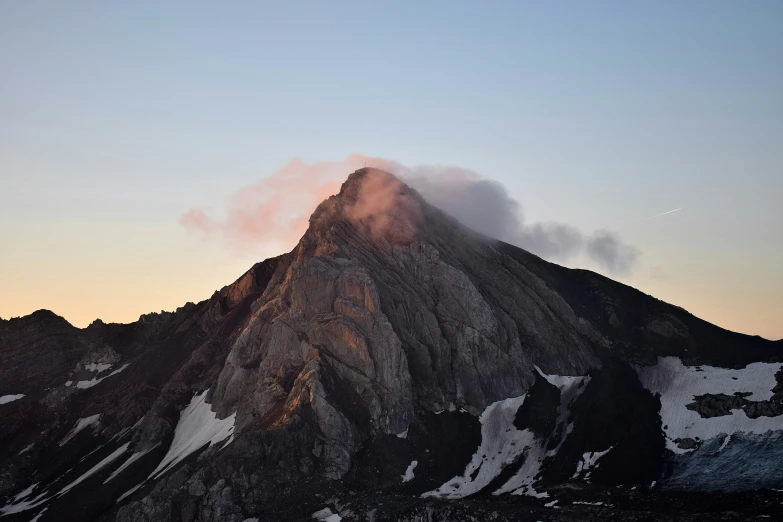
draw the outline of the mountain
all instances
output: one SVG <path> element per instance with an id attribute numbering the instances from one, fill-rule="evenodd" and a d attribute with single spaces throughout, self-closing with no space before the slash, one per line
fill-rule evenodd
<path id="1" fill-rule="evenodd" d="M 321 203 L 311 217 L 309 228 L 292 252 L 262 262 L 205 301 L 169 313 L 149 314 L 130 324 L 94 323 L 80 330 L 48 310 L 0 322 L 0 507 L 3 520 L 209 521 L 300 520 L 488 520 L 548 519 L 697 520 L 708 510 L 726 519 L 779 513 L 783 475 L 783 343 L 729 332 L 643 293 L 589 271 L 567 269 L 467 229 L 389 173 L 362 168 L 350 175 L 338 194 Z"/>

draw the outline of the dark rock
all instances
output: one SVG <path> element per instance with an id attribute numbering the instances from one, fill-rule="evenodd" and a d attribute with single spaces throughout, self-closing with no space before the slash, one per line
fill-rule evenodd
<path id="1" fill-rule="evenodd" d="M 777 401 L 780 399 L 777 397 L 767 401 L 752 401 L 745 398 L 752 393 L 737 393 L 731 396 L 723 394 L 705 394 L 694 397 L 695 401 L 685 406 L 689 409 L 698 412 L 701 416 L 706 418 L 722 416 L 731 414 L 733 410 L 743 410 L 748 417 L 753 419 L 764 416 L 767 417 L 775 417 L 783 415 L 783 403 Z"/>
<path id="2" fill-rule="evenodd" d="M 607 360 L 602 369 L 592 373 L 591 378 L 584 391 L 571 407 L 570 421 L 573 425 L 570 436 L 566 438 L 556 455 L 551 458 L 543 474 L 544 483 L 551 484 L 567 482 L 576 472 L 578 463 L 585 453 L 604 451 L 611 448 L 600 460 L 600 464 L 591 473 L 591 481 L 608 485 L 629 484 L 648 484 L 662 478 L 664 471 L 664 455 L 665 441 L 659 416 L 660 402 L 642 387 L 635 371 L 625 361 Z"/>
<path id="3" fill-rule="evenodd" d="M 690 438 L 679 438 L 674 440 L 674 441 L 680 449 L 689 450 L 696 449 L 701 446 L 701 442 Z"/>
<path id="4" fill-rule="evenodd" d="M 547 438 L 555 428 L 558 415 L 558 408 L 560 404 L 560 390 L 551 384 L 541 375 L 537 374 L 533 386 L 528 390 L 526 399 L 515 415 L 514 426 L 520 430 L 528 428 L 541 437 Z"/>

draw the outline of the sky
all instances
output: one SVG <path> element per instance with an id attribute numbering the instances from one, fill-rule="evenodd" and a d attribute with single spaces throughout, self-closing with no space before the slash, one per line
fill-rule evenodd
<path id="1" fill-rule="evenodd" d="M 233 194 L 278 172 L 296 158 L 307 164 L 341 160 L 356 153 L 409 165 L 448 165 L 470 170 L 501 184 L 520 205 L 527 221 L 567 223 L 586 231 L 609 230 L 641 253 L 631 273 L 608 275 L 728 329 L 775 339 L 783 337 L 783 5 L 780 1 L 596 2 L 177 2 L 26 1 L 0 3 L 0 317 L 9 318 L 47 307 L 81 328 L 95 319 L 127 323 L 146 313 L 205 299 L 258 261 L 291 246 L 270 242 L 244 253 L 199 236 L 180 224 L 181 215 L 196 207 L 220 215 Z M 587 258 L 576 257 L 563 264 L 602 271 Z"/>

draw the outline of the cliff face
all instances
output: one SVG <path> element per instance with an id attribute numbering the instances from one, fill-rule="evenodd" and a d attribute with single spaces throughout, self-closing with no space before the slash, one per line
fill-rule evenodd
<path id="1" fill-rule="evenodd" d="M 783 485 L 781 467 L 752 465 L 753 452 L 763 448 L 766 462 L 783 462 L 781 344 L 724 331 L 679 309 L 591 272 L 561 268 L 517 248 L 476 234 L 422 200 L 418 194 L 387 173 L 366 168 L 351 174 L 339 193 L 323 202 L 312 215 L 308 230 L 292 253 L 260 263 L 207 301 L 166 314 L 151 314 L 130 325 L 94 324 L 80 331 L 48 311 L 0 323 L 0 397 L 25 396 L 0 404 L 0 496 L 5 496 L 4 516 L 57 521 L 65 510 L 83 519 L 132 520 L 244 520 L 248 517 L 297 519 L 325 507 L 315 492 L 371 491 L 351 508 L 333 498 L 331 508 L 347 519 L 364 519 L 380 494 L 396 498 L 395 509 L 372 516 L 402 517 L 425 499 L 507 494 L 536 499 L 561 486 L 657 484 L 684 490 L 737 489 L 737 481 L 712 482 L 702 470 L 726 465 L 729 455 L 742 455 L 749 465 L 735 472 L 754 488 Z M 744 411 L 760 413 L 751 420 Z"/>
<path id="2" fill-rule="evenodd" d="M 579 320 L 567 303 L 529 271 L 421 200 L 414 192 L 390 177 L 384 196 L 393 199 L 383 227 L 375 227 L 372 215 L 353 220 L 351 212 L 360 196 L 355 192 L 370 176 L 388 176 L 376 171 L 361 171 L 351 176 L 340 194 L 323 203 L 314 214 L 310 228 L 292 254 L 290 264 L 278 270 L 228 355 L 213 395 L 218 412 L 240 411 L 239 422 L 254 417 L 273 424 L 283 423 L 304 406 L 311 407 L 319 429 L 326 439 L 322 461 L 329 462 L 329 476 L 339 478 L 351 468 L 351 457 L 369 436 L 401 434 L 410 426 L 416 407 L 432 412 L 457 407 L 478 415 L 488 404 L 507 397 L 521 395 L 534 380 L 534 364 L 554 373 L 582 374 L 601 365 L 593 346 L 607 342 L 590 324 Z M 351 395 L 357 404 L 348 410 L 338 407 L 336 395 Z M 343 393 L 327 393 L 325 382 L 340 383 Z"/>

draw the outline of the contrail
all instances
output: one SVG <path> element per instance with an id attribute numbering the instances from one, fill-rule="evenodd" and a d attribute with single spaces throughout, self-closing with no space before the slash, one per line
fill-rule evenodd
<path id="1" fill-rule="evenodd" d="M 652 216 L 651 216 L 646 219 L 651 219 L 678 211 L 682 209 L 682 207 L 675 209 Z"/>

